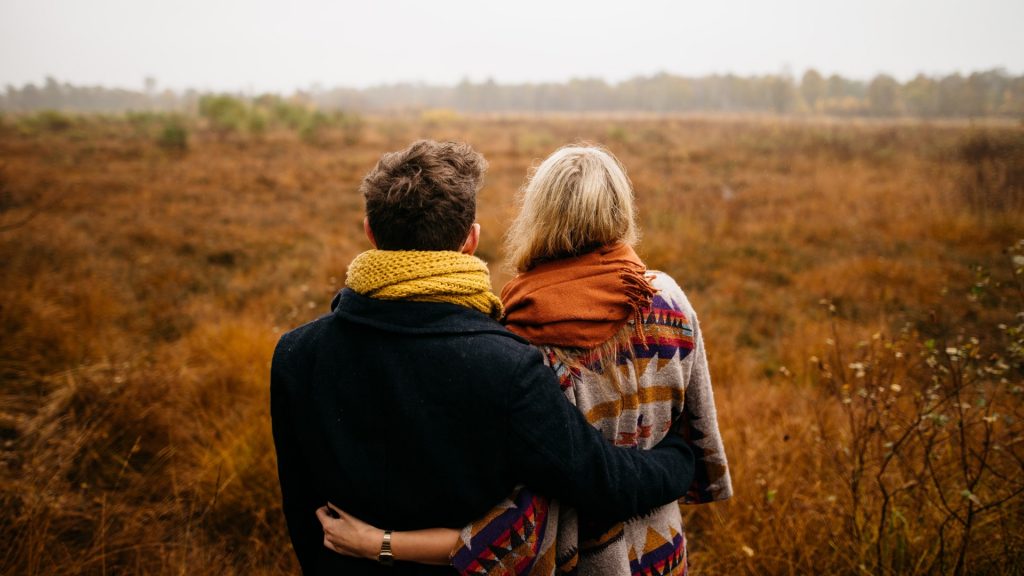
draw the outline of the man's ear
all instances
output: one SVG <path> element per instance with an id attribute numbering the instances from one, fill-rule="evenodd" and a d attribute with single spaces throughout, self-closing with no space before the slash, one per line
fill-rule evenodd
<path id="1" fill-rule="evenodd" d="M 374 235 L 369 223 L 368 217 L 364 217 L 363 224 L 364 228 L 364 232 L 371 244 L 376 250 L 377 244 Z"/>
<path id="2" fill-rule="evenodd" d="M 474 254 L 478 246 L 481 232 L 481 227 L 479 223 L 473 223 L 471 227 L 468 235 L 460 251 L 465 254 L 472 255 Z"/>

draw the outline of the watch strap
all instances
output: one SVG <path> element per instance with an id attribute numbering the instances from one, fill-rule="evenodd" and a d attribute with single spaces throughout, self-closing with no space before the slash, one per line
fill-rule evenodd
<path id="1" fill-rule="evenodd" d="M 383 538 L 378 556 L 379 563 L 386 566 L 392 566 L 394 563 L 394 558 L 391 547 L 392 531 L 390 530 L 385 530 L 384 533 Z"/>

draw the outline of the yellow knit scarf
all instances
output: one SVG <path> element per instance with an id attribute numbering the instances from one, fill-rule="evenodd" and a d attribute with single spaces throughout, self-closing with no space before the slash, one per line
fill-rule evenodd
<path id="1" fill-rule="evenodd" d="M 503 312 L 501 301 L 492 291 L 489 274 L 486 263 L 476 257 L 452 251 L 403 251 L 371 250 L 358 255 L 349 265 L 346 284 L 358 293 L 369 297 L 386 300 L 404 300 L 453 303 L 480 311 L 498 320 Z"/>

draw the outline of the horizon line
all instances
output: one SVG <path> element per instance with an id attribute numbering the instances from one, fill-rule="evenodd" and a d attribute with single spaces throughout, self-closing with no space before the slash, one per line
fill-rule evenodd
<path id="1" fill-rule="evenodd" d="M 798 73 L 787 70 L 757 73 L 717 72 L 690 74 L 665 71 L 633 74 L 618 80 L 594 75 L 569 76 L 560 80 L 500 80 L 493 76 L 479 77 L 465 75 L 457 81 L 436 81 L 421 79 L 408 79 L 360 84 L 329 83 L 322 81 L 313 81 L 288 88 L 256 88 L 252 82 L 249 86 L 232 88 L 195 84 L 183 85 L 162 85 L 157 75 L 143 75 L 136 84 L 77 81 L 59 78 L 51 74 L 44 74 L 39 81 L 28 80 L 20 83 L 13 81 L 3 81 L 5 91 L 11 88 L 20 89 L 31 85 L 42 87 L 52 78 L 57 84 L 78 87 L 94 87 L 144 92 L 147 82 L 152 78 L 156 91 L 215 93 L 247 95 L 272 94 L 284 94 L 306 92 L 325 92 L 335 90 L 367 91 L 379 88 L 391 88 L 401 86 L 411 86 L 429 88 L 455 88 L 462 84 L 481 85 L 492 83 L 498 86 L 524 86 L 563 85 L 578 81 L 597 82 L 613 87 L 639 80 L 664 76 L 692 80 L 732 77 L 744 79 L 769 78 L 788 78 L 798 84 L 805 73 L 815 71 L 825 79 L 837 77 L 850 82 L 868 83 L 880 76 L 891 77 L 902 85 L 919 77 L 938 79 L 954 76 L 968 77 L 974 74 L 989 73 L 1000 73 L 1011 78 L 1024 77 L 1024 71 L 1014 72 L 1005 66 L 999 65 L 968 70 L 955 69 L 943 72 L 920 71 L 906 77 L 881 71 L 867 77 L 847 75 L 837 72 L 824 72 L 811 66 Z"/>

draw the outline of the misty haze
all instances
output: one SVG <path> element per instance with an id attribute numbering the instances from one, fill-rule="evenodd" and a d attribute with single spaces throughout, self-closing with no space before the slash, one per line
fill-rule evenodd
<path id="1" fill-rule="evenodd" d="M 1024 2 L 0 2 L 0 574 L 297 574 L 309 560 L 361 568 L 367 574 L 1024 574 Z M 415 347 L 456 329 L 407 315 L 361 326 L 361 338 L 333 346 L 312 392 L 353 388 L 370 400 L 404 389 L 410 405 L 339 408 L 317 399 L 330 424 L 283 422 L 276 344 L 298 327 L 347 325 L 358 297 L 367 309 L 391 299 L 486 326 L 458 342 L 518 329 L 512 312 L 530 308 L 503 287 L 535 282 L 554 269 L 558 289 L 529 293 L 556 317 L 535 324 L 561 339 L 509 338 L 552 388 L 510 387 L 500 403 L 477 391 L 514 371 L 439 378 L 472 363 L 483 346 L 440 356 Z M 507 450 L 525 459 L 594 436 L 595 445 L 641 463 L 667 437 L 682 445 L 661 507 L 601 524 L 573 499 L 586 489 L 427 525 L 390 515 L 399 501 L 438 510 L 482 485 Z M 608 492 L 636 503 L 663 486 L 606 461 L 594 473 L 570 475 L 599 449 L 580 450 L 552 465 L 517 468 L 549 489 L 636 481 L 637 491 Z M 353 435 L 366 456 L 332 464 L 319 444 L 283 449 L 289 432 L 314 429 L 329 436 L 361 417 L 372 423 Z M 560 432 L 490 443 L 461 471 L 440 464 L 466 443 L 515 425 Z M 339 494 L 354 478 L 379 489 L 397 481 L 459 489 L 440 499 L 436 493 Z M 568 406 L 563 418 L 521 418 L 500 413 L 526 394 L 552 389 L 556 403 L 519 401 L 521 410 Z M 423 421 L 486 422 L 431 443 L 427 425 L 419 435 L 393 432 Z M 427 237 L 454 229 L 456 244 L 396 248 L 378 230 Z M 356 358 L 395 323 L 410 323 L 404 356 L 386 344 Z M 526 238 L 574 239 L 575 245 L 517 261 Z M 385 525 L 353 530 L 321 490 Z M 404 543 L 414 527 L 442 554 L 417 558 Z M 415 374 L 399 388 L 389 379 L 359 380 L 368 369 Z M 288 469 L 317 502 L 288 501 Z M 330 525 L 372 545 L 347 549 L 330 539 Z M 409 273 L 388 296 L 360 286 Z M 417 468 L 399 478 L 367 472 L 374 465 Z M 459 402 L 437 405 L 435 391 L 462 386 Z M 429 447 L 401 463 L 386 458 L 411 444 Z M 368 273 L 355 262 L 400 262 Z M 391 202 L 371 222 L 370 201 Z"/>

